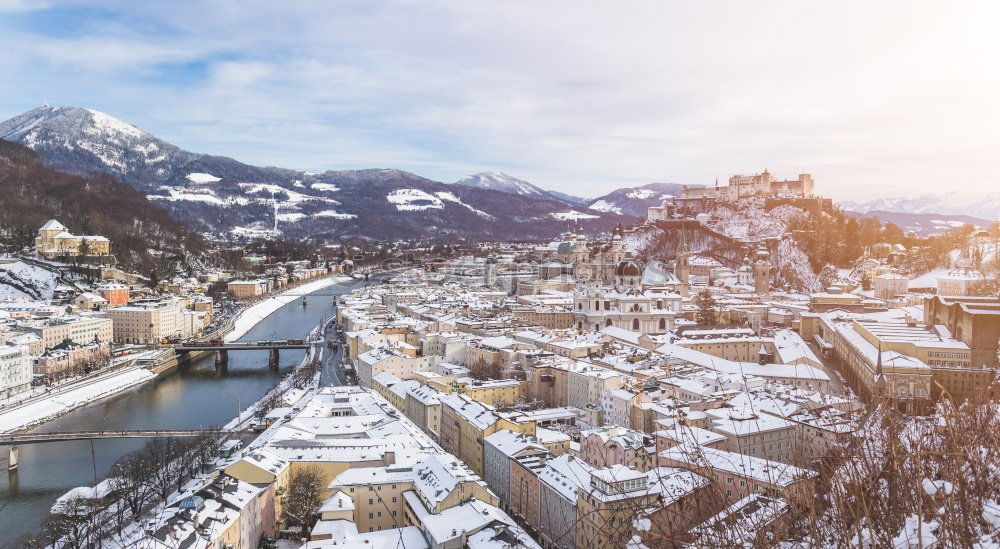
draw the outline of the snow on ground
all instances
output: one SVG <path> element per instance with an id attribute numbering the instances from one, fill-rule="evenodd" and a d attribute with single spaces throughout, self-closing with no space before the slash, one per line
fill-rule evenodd
<path id="1" fill-rule="evenodd" d="M 48 300 L 52 299 L 57 280 L 55 273 L 37 266 L 18 261 L 0 265 L 0 301 L 12 301 L 24 297 L 31 299 L 35 298 L 18 289 L 9 283 L 22 284 L 32 287 L 37 291 L 41 300 Z"/>
<path id="2" fill-rule="evenodd" d="M 310 188 L 313 190 L 329 192 L 335 192 L 340 190 L 336 185 L 327 183 L 313 183 Z"/>
<path id="3" fill-rule="evenodd" d="M 436 196 L 442 200 L 452 202 L 467 208 L 477 214 L 487 219 L 492 219 L 495 217 L 483 211 L 477 209 L 463 202 L 451 192 L 436 192 Z"/>
<path id="4" fill-rule="evenodd" d="M 331 198 L 309 195 L 297 192 L 275 184 L 257 183 L 239 183 L 239 186 L 245 190 L 248 194 L 255 194 L 266 193 L 270 195 L 279 195 L 283 194 L 288 197 L 286 201 L 278 203 L 283 207 L 294 206 L 304 202 L 314 201 L 335 204 L 339 204 L 339 202 Z M 258 200 L 262 198 L 269 200 L 270 196 L 265 195 L 256 197 Z"/>
<path id="5" fill-rule="evenodd" d="M 230 234 L 236 237 L 255 238 L 266 238 L 275 236 L 275 232 L 271 229 L 262 229 L 250 227 L 236 227 L 230 230 Z"/>
<path id="6" fill-rule="evenodd" d="M 443 209 L 444 205 L 443 200 L 420 189 L 397 189 L 386 196 L 387 201 L 395 205 L 398 211 L 421 211 L 431 209 Z"/>
<path id="7" fill-rule="evenodd" d="M 315 217 L 329 217 L 337 219 L 353 219 L 357 217 L 355 214 L 340 213 L 333 210 L 325 210 L 312 214 Z"/>
<path id="8" fill-rule="evenodd" d="M 105 398 L 153 378 L 155 374 L 144 368 L 138 368 L 119 373 L 81 387 L 57 394 L 5 412 L 0 412 L 0 433 L 12 432 L 47 420 L 100 399 Z"/>
<path id="9" fill-rule="evenodd" d="M 623 239 L 623 249 L 637 255 L 641 254 L 652 248 L 657 239 L 663 238 L 665 234 L 663 230 L 658 227 L 652 226 L 643 226 L 638 230 L 627 233 Z"/>
<path id="10" fill-rule="evenodd" d="M 186 179 L 193 183 L 197 183 L 204 184 L 217 182 L 221 180 L 221 178 L 210 174 L 204 173 L 199 173 L 197 172 L 186 175 Z"/>
<path id="11" fill-rule="evenodd" d="M 306 214 L 295 212 L 290 213 L 284 213 L 276 215 L 278 222 L 293 223 L 305 218 Z"/>
<path id="12" fill-rule="evenodd" d="M 103 137 L 109 134 L 122 134 L 134 138 L 144 138 L 149 137 L 149 134 L 130 124 L 108 115 L 102 112 L 90 109 L 86 109 L 91 116 L 93 125 L 83 129 L 85 133 L 99 137 Z"/>
<path id="13" fill-rule="evenodd" d="M 250 202 L 244 198 L 227 200 L 219 199 L 211 189 L 187 189 L 168 186 L 160 186 L 158 191 L 169 193 L 166 195 L 148 195 L 148 199 L 155 200 L 178 201 L 200 202 L 220 206 L 224 206 L 228 203 L 236 203 L 245 204 Z"/>
<path id="14" fill-rule="evenodd" d="M 940 227 L 949 228 L 956 228 L 965 226 L 965 223 L 960 221 L 954 220 L 949 220 L 933 219 L 929 222 Z"/>
<path id="15" fill-rule="evenodd" d="M 804 211 L 786 204 L 765 212 L 763 200 L 755 199 L 742 199 L 735 208 L 727 205 L 716 207 L 711 213 L 713 220 L 710 224 L 711 228 L 717 231 L 739 240 L 757 241 L 763 239 L 780 237 L 787 232 L 789 222 L 798 217 L 804 215 Z"/>
<path id="16" fill-rule="evenodd" d="M 589 206 L 589 209 L 602 212 L 612 212 L 621 215 L 622 211 L 621 207 L 615 205 L 605 200 L 599 200 Z"/>
<path id="17" fill-rule="evenodd" d="M 550 214 L 553 218 L 564 221 L 570 220 L 593 219 L 600 217 L 598 216 L 584 213 L 573 210 L 566 212 L 555 212 Z"/>
<path id="18" fill-rule="evenodd" d="M 236 341 L 265 318 L 285 305 L 308 293 L 313 292 L 350 279 L 350 277 L 339 276 L 326 278 L 310 282 L 298 287 L 292 288 L 255 304 L 240 314 L 234 323 L 233 330 L 223 338 L 228 342 Z"/>
<path id="19" fill-rule="evenodd" d="M 933 288 L 937 286 L 937 278 L 947 275 L 950 269 L 946 268 L 940 268 L 928 272 L 911 280 L 909 283 L 909 288 Z"/>
<path id="20" fill-rule="evenodd" d="M 655 191 L 648 189 L 637 189 L 625 194 L 629 198 L 643 200 L 653 197 L 656 193 Z"/>

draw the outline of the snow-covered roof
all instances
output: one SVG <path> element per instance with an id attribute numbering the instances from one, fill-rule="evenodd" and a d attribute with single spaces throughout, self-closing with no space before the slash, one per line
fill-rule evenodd
<path id="1" fill-rule="evenodd" d="M 39 230 L 52 230 L 65 231 L 68 229 L 56 220 L 55 219 L 51 219 L 45 223 Z"/>

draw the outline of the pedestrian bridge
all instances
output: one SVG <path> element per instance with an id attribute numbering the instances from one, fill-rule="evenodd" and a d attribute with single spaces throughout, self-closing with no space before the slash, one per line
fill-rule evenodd
<path id="1" fill-rule="evenodd" d="M 79 440 L 138 438 L 192 437 L 208 432 L 201 429 L 193 430 L 123 430 L 101 431 L 54 432 L 40 433 L 21 433 L 0 435 L 0 445 L 12 445 Z"/>
<path id="2" fill-rule="evenodd" d="M 8 455 L 8 470 L 15 470 L 18 466 L 18 445 L 82 440 L 145 438 L 194 437 L 209 432 L 203 429 L 190 429 L 188 430 L 121 430 L 99 431 L 56 432 L 36 433 L 20 433 L 0 435 L 0 446 L 9 446 Z"/>

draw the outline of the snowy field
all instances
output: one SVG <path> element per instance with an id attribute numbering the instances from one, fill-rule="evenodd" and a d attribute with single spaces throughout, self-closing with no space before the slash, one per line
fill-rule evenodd
<path id="1" fill-rule="evenodd" d="M 933 288 L 937 287 L 937 278 L 947 275 L 950 269 L 946 268 L 939 268 L 928 272 L 916 278 L 912 279 L 909 283 L 909 288 Z"/>
<path id="2" fill-rule="evenodd" d="M 56 283 L 56 275 L 52 272 L 37 266 L 18 261 L 0 265 L 0 301 L 12 301 L 22 298 L 34 300 L 34 296 L 29 295 L 15 287 L 19 285 L 32 288 L 37 291 L 41 300 L 48 300 L 52 298 Z"/>
<path id="3" fill-rule="evenodd" d="M 145 382 L 155 377 L 155 374 L 143 368 L 139 368 L 119 373 L 81 387 L 67 391 L 33 403 L 4 412 L 0 412 L 0 433 L 11 432 L 44 422 L 76 408 L 89 404 Z"/>
<path id="4" fill-rule="evenodd" d="M 244 335 L 265 318 L 285 305 L 297 299 L 303 295 L 350 279 L 351 278 L 342 276 L 317 280 L 278 294 L 277 295 L 255 304 L 241 314 L 234 323 L 234 329 L 223 338 L 228 342 L 235 341 Z"/>

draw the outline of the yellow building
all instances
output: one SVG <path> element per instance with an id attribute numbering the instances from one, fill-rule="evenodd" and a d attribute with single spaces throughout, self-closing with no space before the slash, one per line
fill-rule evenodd
<path id="1" fill-rule="evenodd" d="M 493 505 L 499 505 L 499 499 L 488 490 L 484 482 L 454 456 L 436 453 L 418 463 L 402 465 L 389 464 L 382 466 L 348 469 L 334 478 L 328 487 L 334 494 L 338 492 L 352 499 L 353 505 L 353 520 L 359 532 L 369 532 L 420 525 L 418 506 L 436 514 L 458 505 L 471 498 Z M 421 499 L 419 504 L 411 498 Z"/>
<path id="2" fill-rule="evenodd" d="M 927 326 L 910 317 L 892 321 L 875 320 L 861 315 L 834 311 L 821 314 L 803 314 L 800 329 L 803 339 L 818 341 L 826 354 L 830 356 L 849 384 L 864 398 L 889 398 L 903 409 L 919 411 L 931 400 L 937 400 L 944 392 L 959 401 L 975 395 L 977 390 L 988 382 L 992 373 L 987 369 L 971 366 L 971 349 L 964 343 L 955 339 L 943 326 Z"/>
<path id="3" fill-rule="evenodd" d="M 110 240 L 102 236 L 91 235 L 81 236 L 71 234 L 65 226 L 53 219 L 49 221 L 38 230 L 38 234 L 35 239 L 35 247 L 37 252 L 48 259 L 52 259 L 60 257 L 99 256 L 105 256 L 110 254 Z"/>
<path id="4" fill-rule="evenodd" d="M 242 300 L 262 296 L 265 292 L 266 283 L 258 280 L 237 280 L 228 282 L 226 290 L 236 298 Z"/>
<path id="5" fill-rule="evenodd" d="M 508 380 L 495 380 L 483 381 L 475 380 L 461 386 L 460 392 L 479 402 L 493 406 L 512 405 L 516 403 L 526 401 L 528 397 L 528 384 L 524 381 L 512 379 Z"/>
<path id="6" fill-rule="evenodd" d="M 483 475 L 484 449 L 483 438 L 501 429 L 507 429 L 516 433 L 536 435 L 536 423 L 532 421 L 522 421 L 520 417 L 514 414 L 500 414 L 494 411 L 492 407 L 472 399 L 465 395 L 451 394 L 438 397 L 442 405 L 442 412 L 440 442 L 443 448 L 450 453 L 457 456 L 478 475 Z"/>

